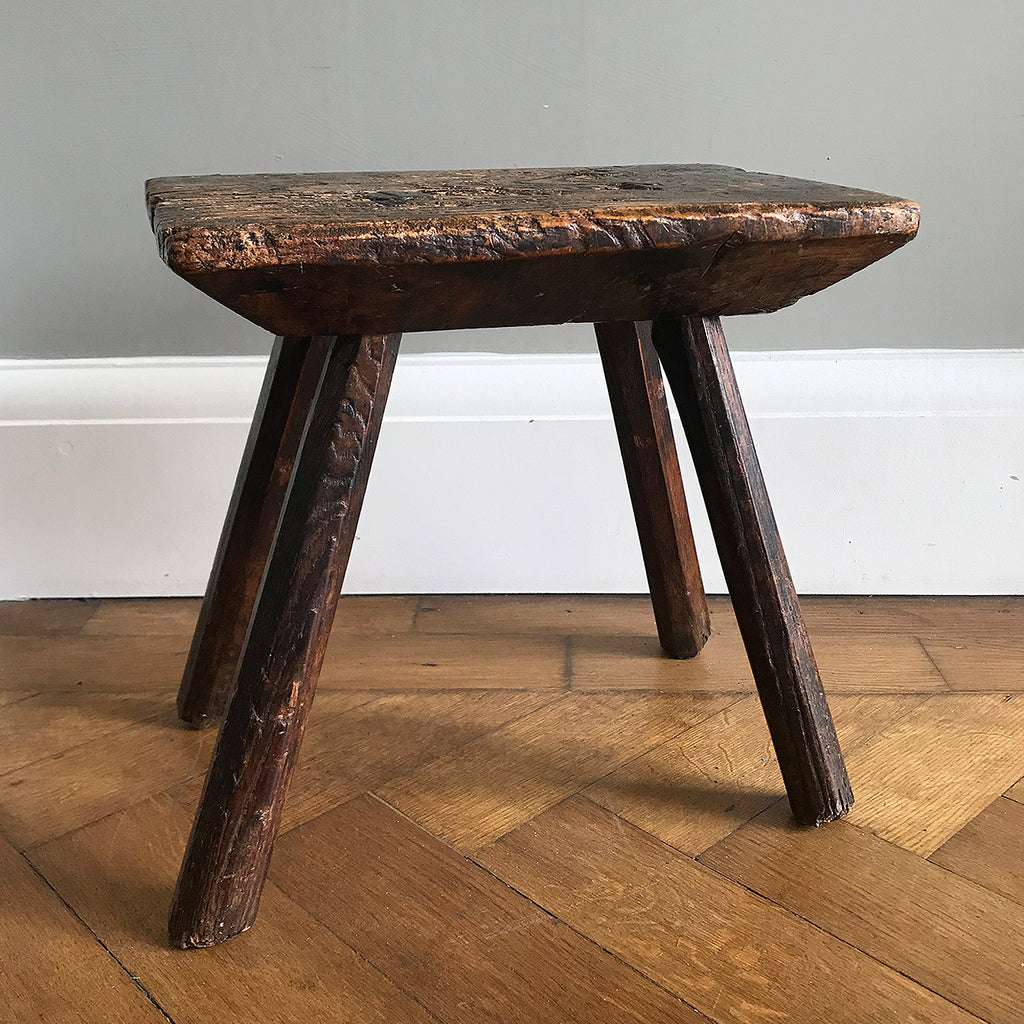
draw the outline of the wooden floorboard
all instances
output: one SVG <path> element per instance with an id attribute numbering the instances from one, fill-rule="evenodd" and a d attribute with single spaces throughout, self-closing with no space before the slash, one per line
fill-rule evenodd
<path id="1" fill-rule="evenodd" d="M 1021 853 L 1024 842 L 1024 804 L 1000 796 L 929 857 L 932 862 L 974 881 L 992 891 L 1006 896 L 1024 906 L 1024 858 Z M 1020 910 L 1019 919 L 1024 922 L 1024 910 Z"/>
<path id="2" fill-rule="evenodd" d="M 818 831 L 793 826 L 785 807 L 774 807 L 706 852 L 700 861 L 865 952 L 993 1024 L 1015 1024 L 1021 1020 L 1020 980 L 1024 958 L 1021 906 L 844 821 Z"/>
<path id="3" fill-rule="evenodd" d="M 200 605 L 196 599 L 0 602 L 0 1021 L 106 1021 L 521 1022 L 713 1021 L 721 1024 L 1024 1021 L 1019 991 L 1024 972 L 1024 875 L 1019 854 L 1024 822 L 1024 598 L 810 598 L 802 604 L 851 774 L 857 800 L 850 818 L 815 831 L 794 828 L 729 601 L 711 597 L 713 636 L 699 658 L 680 662 L 661 655 L 649 602 L 643 595 L 343 597 L 257 923 L 251 931 L 217 948 L 183 953 L 167 945 L 165 915 L 216 732 L 184 729 L 174 715 L 174 698 Z"/>
<path id="4" fill-rule="evenodd" d="M 958 1021 L 970 1019 L 959 1009 L 890 968 L 785 910 L 764 900 L 583 798 L 572 797 L 477 853 L 477 859 L 505 882 L 718 1021 L 788 1019 L 856 1024 L 888 1012 L 893 1020 Z"/>

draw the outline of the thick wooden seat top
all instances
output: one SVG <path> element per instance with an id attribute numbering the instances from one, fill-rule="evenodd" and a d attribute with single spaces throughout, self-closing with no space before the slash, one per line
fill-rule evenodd
<path id="1" fill-rule="evenodd" d="M 651 165 L 647 166 L 366 173 L 221 175 L 153 179 L 147 183 L 147 202 L 162 257 L 173 270 L 215 298 L 276 333 L 338 333 L 612 319 L 643 319 L 657 316 L 757 312 L 778 308 L 854 273 L 915 236 L 920 208 L 907 200 L 851 188 L 712 165 Z"/>

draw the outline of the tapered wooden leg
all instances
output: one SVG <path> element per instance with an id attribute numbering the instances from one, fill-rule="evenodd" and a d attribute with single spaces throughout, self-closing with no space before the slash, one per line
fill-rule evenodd
<path id="1" fill-rule="evenodd" d="M 710 620 L 689 519 L 660 368 L 649 330 L 640 330 L 634 322 L 596 323 L 595 328 L 651 594 L 661 647 L 674 658 L 689 658 L 698 654 L 710 635 Z"/>
<path id="2" fill-rule="evenodd" d="M 241 650 L 271 546 L 306 421 L 334 339 L 326 337 L 293 337 L 276 339 L 234 489 L 178 695 L 178 712 L 183 721 L 198 728 L 221 716 L 229 697 Z"/>
<path id="3" fill-rule="evenodd" d="M 854 799 L 760 469 L 719 319 L 690 317 L 680 321 L 660 321 L 653 323 L 653 340 L 678 405 L 707 506 L 720 558 L 794 815 L 800 823 L 819 825 L 848 813 Z"/>
<path id="4" fill-rule="evenodd" d="M 240 660 L 234 692 L 225 715 L 177 885 L 169 921 L 171 941 L 182 947 L 209 946 L 247 929 L 255 919 L 287 787 L 318 678 L 358 518 L 398 346 L 398 335 L 338 337 L 332 345 L 317 386 L 269 559 Z"/>

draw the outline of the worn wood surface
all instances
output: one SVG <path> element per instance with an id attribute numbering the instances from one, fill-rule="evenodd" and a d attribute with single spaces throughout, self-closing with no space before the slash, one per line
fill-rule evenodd
<path id="1" fill-rule="evenodd" d="M 706 852 L 700 859 L 703 864 L 759 893 L 903 973 L 920 980 L 926 987 L 993 1024 L 1019 1024 L 1022 1018 L 1019 980 L 1024 959 L 1024 935 L 1020 927 L 1024 910 L 1013 901 L 984 889 L 844 822 L 818 835 L 791 826 L 782 808 L 774 807 Z"/>
<path id="2" fill-rule="evenodd" d="M 643 702 L 621 694 L 568 694 L 562 699 L 514 721 L 448 755 L 440 757 L 407 776 L 394 779 L 378 791 L 388 802 L 458 849 L 470 852 L 531 818 L 578 789 L 584 780 L 593 781 L 632 759 L 637 750 L 656 746 L 736 701 L 733 695 L 648 696 Z"/>
<path id="3" fill-rule="evenodd" d="M 633 321 L 595 324 L 598 343 L 649 585 L 662 650 L 675 658 L 691 658 L 700 652 L 711 633 L 710 619 L 693 538 L 658 358 L 648 333 L 638 332 Z"/>
<path id="4" fill-rule="evenodd" d="M 787 913 L 583 798 L 572 797 L 478 852 L 474 858 L 508 884 L 671 991 L 684 993 L 688 1002 L 710 1018 L 723 1022 L 785 1021 L 860 1024 L 873 1019 L 966 1023 L 974 1018 L 800 918 Z"/>
<path id="5" fill-rule="evenodd" d="M 176 1024 L 323 1020 L 396 1024 L 515 1018 L 517 996 L 536 1021 L 605 1020 L 590 988 L 610 997 L 609 1018 L 622 1011 L 612 987 L 654 1020 L 666 991 L 719 1024 L 774 1020 L 966 1022 L 995 1018 L 1001 993 L 1016 994 L 1006 957 L 1019 930 L 989 893 L 1020 902 L 1020 806 L 992 792 L 1024 775 L 1024 718 L 1002 713 L 992 693 L 921 694 L 908 664 L 905 692 L 857 693 L 833 697 L 832 708 L 859 796 L 855 814 L 834 829 L 790 833 L 785 812 L 746 838 L 736 832 L 767 799 L 783 793 L 756 701 L 737 703 L 728 666 L 744 657 L 727 600 L 711 597 L 712 617 L 723 622 L 707 646 L 726 648 L 703 682 L 730 707 L 697 717 L 705 694 L 632 691 L 599 695 L 593 723 L 588 720 L 589 693 L 572 694 L 561 716 L 537 714 L 563 699 L 542 674 L 513 675 L 514 645 L 561 644 L 570 688 L 581 649 L 643 638 L 649 646 L 632 657 L 679 667 L 700 663 L 661 658 L 647 595 L 343 597 L 323 675 L 346 680 L 346 661 L 430 662 L 438 641 L 458 641 L 444 667 L 459 667 L 456 687 L 388 692 L 386 674 L 363 676 L 373 689 L 320 689 L 289 790 L 284 826 L 255 928 L 214 948 L 183 953 L 167 943 L 166 910 L 215 736 L 181 729 L 169 702 L 188 649 L 199 601 L 94 601 L 70 618 L 65 603 L 0 604 L 0 632 L 32 652 L 4 662 L 3 730 L 20 764 L 0 785 L 0 835 L 15 840 L 42 879 L 2 856 L 0 1020 L 143 1020 L 148 1005 Z M 835 669 L 851 687 L 875 682 L 852 638 L 864 627 L 882 641 L 940 635 L 952 644 L 990 635 L 1024 647 L 1024 599 L 809 598 L 801 603 L 815 647 L 833 648 Z M 439 831 L 514 804 L 515 829 L 473 857 L 515 888 L 494 884 L 430 830 L 397 814 L 363 815 L 361 795 L 415 777 Z M 945 843 L 930 859 L 964 884 L 937 883 L 920 850 L 902 851 L 857 813 L 892 808 L 906 835 L 942 818 Z M 694 864 L 691 853 L 732 833 L 747 880 Z M 152 646 L 156 640 L 179 652 L 166 666 L 160 718 L 151 719 Z M 472 806 L 439 766 L 457 763 L 481 775 Z M 992 1001 L 977 1017 L 954 1005 L 952 983 Z M 581 792 L 616 804 L 582 819 L 565 814 Z M 766 870 L 783 882 L 769 899 L 749 892 Z M 91 664 L 81 686 L 65 671 L 86 653 Z M 936 977 L 939 951 L 959 977 Z M 47 688 L 55 661 L 70 684 Z M 483 772 L 488 736 L 497 764 Z M 488 639 L 502 642 L 498 669 Z M 492 687 L 500 670 L 510 689 Z"/>
<path id="6" fill-rule="evenodd" d="M 178 855 L 188 833 L 192 811 L 167 793 L 136 804 L 114 816 L 103 818 L 59 841 L 32 850 L 31 862 L 72 906 L 98 940 L 93 942 L 125 976 L 135 978 L 166 1016 L 156 1015 L 163 1024 L 222 1024 L 232 1021 L 260 1024 L 300 1022 L 342 1024 L 433 1024 L 437 1020 L 318 920 L 316 907 L 301 907 L 269 882 L 263 896 L 264 912 L 260 927 L 229 943 L 187 956 L 166 941 L 166 904 L 178 867 Z M 25 1016 L 24 1021 L 64 1022 L 70 1018 L 58 1012 L 39 1017 Z M 83 1024 L 102 1024 L 119 1018 L 98 1014 L 83 1018 Z M 37 981 L 37 1002 L 49 987 Z M 129 1020 L 145 1021 L 141 1014 Z"/>
<path id="7" fill-rule="evenodd" d="M 996 799 L 930 856 L 929 860 L 963 877 L 973 880 L 990 891 L 999 893 L 1020 904 L 1024 904 L 1024 861 L 1020 856 L 1021 840 L 1024 835 L 1024 805 L 1002 796 Z"/>
<path id="8" fill-rule="evenodd" d="M 171 939 L 180 946 L 205 946 L 236 934 L 252 925 L 280 821 L 285 795 L 323 659 L 365 489 L 398 347 L 398 336 L 337 337 L 320 379 L 239 666 L 235 692 L 224 720 L 180 876 L 170 916 Z"/>
<path id="9" fill-rule="evenodd" d="M 679 408 L 736 615 L 795 817 L 804 824 L 821 824 L 848 813 L 853 796 L 758 461 L 720 321 L 695 317 L 682 321 L 663 321 L 639 326 L 641 330 L 650 331 Z"/>
<path id="10" fill-rule="evenodd" d="M 1 1019 L 17 1024 L 37 1021 L 100 1022 L 107 1024 L 162 1024 L 164 1017 L 101 946 L 93 942 L 90 933 L 56 897 L 51 889 L 1 836 L 0 839 L 0 947 L 4 952 L 0 965 Z"/>
<path id="11" fill-rule="evenodd" d="M 850 767 L 860 798 L 849 820 L 882 836 L 890 842 L 924 856 L 930 855 L 1024 774 L 1024 698 L 1023 694 L 937 694 L 851 756 Z"/>
<path id="12" fill-rule="evenodd" d="M 860 190 L 712 165 L 654 165 L 649 166 L 378 173 L 215 176 L 153 179 L 147 185 L 147 200 L 160 251 L 172 269 L 209 295 L 275 334 L 292 335 L 405 331 L 580 321 L 589 322 L 760 312 L 778 308 L 839 281 L 904 244 L 916 233 L 920 209 L 910 201 Z"/>
<path id="13" fill-rule="evenodd" d="M 761 710 L 755 697 L 746 697 L 608 774 L 584 791 L 587 797 L 685 853 L 696 856 L 784 795 L 782 780 Z M 926 699 L 920 695 L 881 696 L 858 694 L 833 698 L 838 733 L 846 751 L 853 751 Z M 686 804 L 686 813 L 680 813 L 681 802 Z"/>
<path id="14" fill-rule="evenodd" d="M 309 412 L 333 344 L 332 337 L 278 338 L 273 349 L 226 518 L 178 695 L 178 708 L 181 719 L 197 728 L 220 716 L 229 698 L 239 658 Z"/>
<path id="15" fill-rule="evenodd" d="M 452 1024 L 477 1024 L 481 1021 L 514 1024 L 618 1024 L 650 1022 L 700 1024 L 702 1018 L 676 996 L 655 985 L 491 875 L 378 800 L 367 795 L 342 806 L 282 840 L 272 879 L 291 897 L 304 905 L 320 901 L 319 919 L 368 961 L 379 967 L 437 1017 Z M 328 903 L 319 899 L 326 890 L 337 895 Z"/>

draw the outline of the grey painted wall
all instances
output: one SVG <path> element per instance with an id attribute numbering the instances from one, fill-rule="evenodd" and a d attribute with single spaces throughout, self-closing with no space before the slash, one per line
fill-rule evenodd
<path id="1" fill-rule="evenodd" d="M 1024 155 L 1024 4 L 1007 0 L 861 0 L 857 3 L 616 0 L 431 0 L 248 0 L 80 0 L 6 5 L 0 37 L 0 356 L 33 357 L 266 352 L 269 338 L 174 278 L 158 261 L 141 200 L 146 176 L 186 173 L 705 161 L 822 179 L 908 196 L 923 203 L 923 228 L 917 242 L 848 282 L 772 317 L 739 318 L 728 325 L 735 347 L 1020 346 L 1024 306 L 1020 250 L 1023 222 L 1020 181 Z M 572 327 L 410 336 L 408 348 L 584 351 L 593 346 L 588 328 Z"/>

